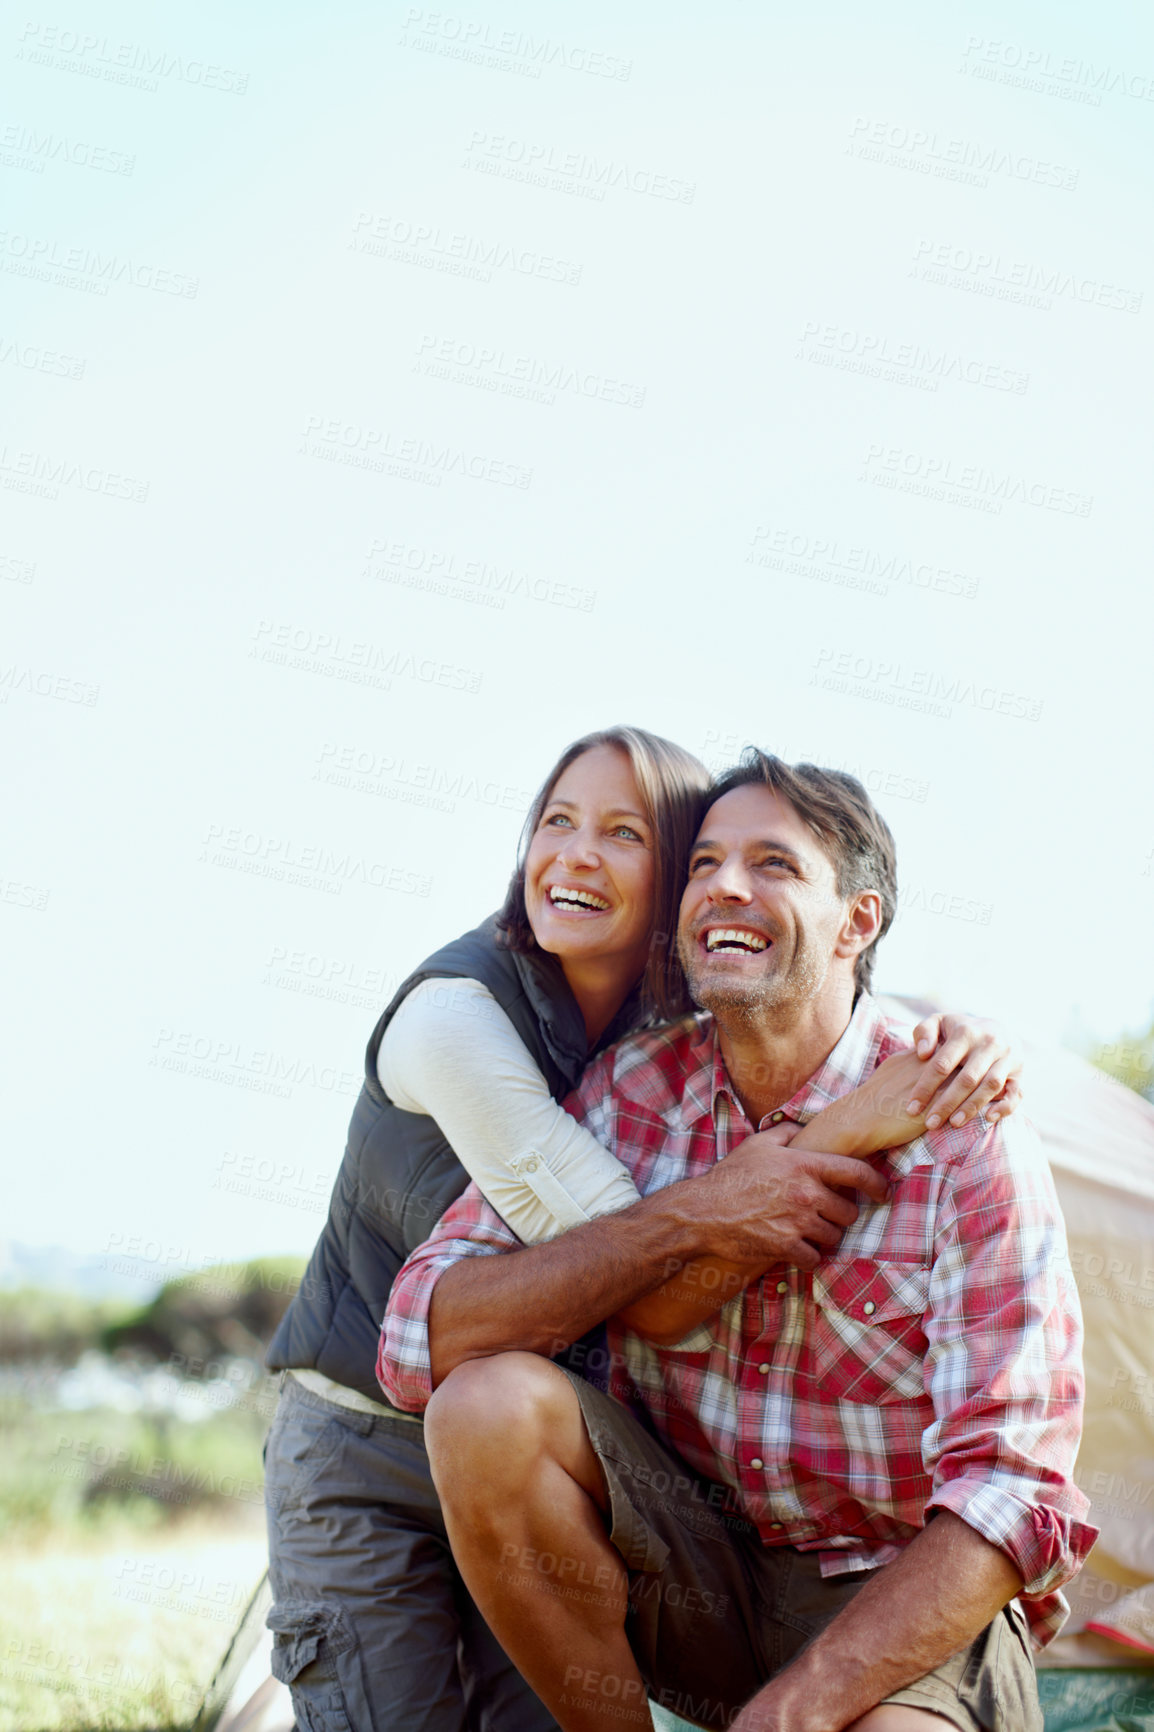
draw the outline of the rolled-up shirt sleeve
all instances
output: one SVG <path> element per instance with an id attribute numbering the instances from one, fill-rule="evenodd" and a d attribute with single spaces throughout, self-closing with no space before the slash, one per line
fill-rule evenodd
<path id="1" fill-rule="evenodd" d="M 382 1327 L 376 1375 L 387 1400 L 403 1411 L 422 1413 L 433 1393 L 429 1336 L 429 1311 L 436 1282 L 451 1265 L 465 1257 L 501 1254 L 521 1247 L 521 1242 L 485 1200 L 477 1185 L 472 1182 L 441 1218 L 430 1237 L 410 1255 L 394 1281 Z"/>
<path id="2" fill-rule="evenodd" d="M 1089 1506 L 1072 1477 L 1081 1431 L 1084 1388 L 1081 1315 L 1052 1178 L 1036 1135 L 1028 1124 L 1013 1118 L 988 1129 L 957 1166 L 940 1208 L 925 1330 L 927 1335 L 926 1384 L 937 1417 L 923 1437 L 923 1457 L 934 1487 L 926 1510 L 948 1509 L 1006 1554 L 1023 1579 L 1028 1614 L 1042 1642 L 1064 1620 L 1065 1606 L 1057 1590 L 1076 1573 L 1098 1534 L 1084 1519 Z"/>

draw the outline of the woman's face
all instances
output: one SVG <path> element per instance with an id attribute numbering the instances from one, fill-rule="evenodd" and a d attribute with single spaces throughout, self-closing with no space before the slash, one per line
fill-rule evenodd
<path id="1" fill-rule="evenodd" d="M 526 861 L 525 900 L 529 922 L 539 946 L 570 965 L 618 963 L 625 990 L 645 971 L 652 924 L 655 840 L 627 755 L 611 746 L 596 746 L 583 753 L 557 779 L 530 844 Z"/>

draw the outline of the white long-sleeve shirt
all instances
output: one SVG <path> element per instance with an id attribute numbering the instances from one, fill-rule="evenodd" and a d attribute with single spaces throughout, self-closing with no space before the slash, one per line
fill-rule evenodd
<path id="1" fill-rule="evenodd" d="M 405 1110 L 432 1116 L 481 1192 L 524 1244 L 540 1243 L 592 1218 L 627 1207 L 640 1197 L 627 1168 L 553 1099 L 541 1073 L 510 1021 L 485 986 L 470 978 L 424 980 L 407 995 L 390 1022 L 378 1051 L 378 1078 L 393 1102 Z"/>
<path id="2" fill-rule="evenodd" d="M 433 1116 L 471 1178 L 520 1240 L 527 1244 L 545 1241 L 593 1217 L 623 1209 L 641 1196 L 625 1166 L 552 1098 L 544 1079 L 508 1017 L 482 983 L 468 978 L 437 978 L 420 983 L 406 997 L 391 1020 L 378 1050 L 378 1078 L 392 1101 L 406 1111 Z M 372 1401 L 312 1369 L 295 1369 L 291 1374 L 315 1393 L 340 1404 L 413 1422 L 417 1416 Z"/>

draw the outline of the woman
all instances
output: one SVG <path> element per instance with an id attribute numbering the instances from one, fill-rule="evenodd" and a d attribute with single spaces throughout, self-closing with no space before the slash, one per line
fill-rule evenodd
<path id="1" fill-rule="evenodd" d="M 620 728 L 586 736 L 563 753 L 529 813 L 522 856 L 501 915 L 435 954 L 403 984 L 369 1041 L 365 1079 L 325 1231 L 268 1355 L 271 1368 L 290 1370 L 266 1448 L 275 1673 L 292 1687 L 298 1722 L 313 1732 L 392 1726 L 454 1732 L 463 1727 L 545 1728 L 550 1719 L 496 1646 L 453 1568 L 417 1420 L 384 1405 L 374 1375 L 378 1330 L 392 1278 L 471 1174 L 519 1236 L 531 1243 L 637 1199 L 627 1169 L 558 1106 L 595 1052 L 648 1020 L 681 1010 L 683 989 L 671 945 L 687 856 L 703 807 L 709 778 L 681 749 L 639 730 Z M 899 1129 L 875 1110 L 880 1091 L 894 1093 L 893 1071 L 859 1092 L 856 1108 L 839 1102 L 836 1146 L 817 1118 L 798 1136 L 804 1146 L 865 1153 L 899 1140 Z M 974 1097 L 959 1078 L 933 1102 L 939 1112 L 970 1114 L 1002 1090 L 1011 1069 L 1000 1048 Z M 964 1057 L 989 1058 L 998 1046 L 988 1035 L 956 1023 L 937 1056 L 952 1072 Z M 628 1309 L 629 1323 L 643 1332 L 667 1327 L 666 1299 L 651 1294 Z M 928 1067 L 908 1055 L 897 1062 L 905 1094 L 924 1102 L 932 1091 Z M 915 1032 L 927 1056 L 943 1029 L 931 1018 Z M 921 1125 L 902 1116 L 900 1140 L 908 1140 Z"/>

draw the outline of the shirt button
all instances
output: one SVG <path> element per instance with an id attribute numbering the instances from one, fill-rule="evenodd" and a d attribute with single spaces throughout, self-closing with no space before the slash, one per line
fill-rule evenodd
<path id="1" fill-rule="evenodd" d="M 872 1315 L 876 1309 L 876 1304 L 871 1300 L 869 1300 L 864 1303 L 863 1310 L 866 1315 Z"/>
<path id="2" fill-rule="evenodd" d="M 757 1456 L 751 1459 L 749 1464 L 752 1469 L 762 1469 L 764 1465 L 763 1460 Z"/>
<path id="3" fill-rule="evenodd" d="M 776 1293 L 781 1294 L 787 1293 L 788 1285 L 787 1281 L 783 1280 L 776 1285 Z"/>
<path id="4" fill-rule="evenodd" d="M 771 1366 L 767 1363 L 762 1363 L 757 1366 L 759 1374 L 766 1375 L 770 1372 Z"/>
<path id="5" fill-rule="evenodd" d="M 526 1173 L 534 1173 L 538 1168 L 540 1163 L 537 1155 L 530 1155 L 522 1164 L 522 1171 Z"/>
<path id="6" fill-rule="evenodd" d="M 784 1119 L 785 1115 L 783 1111 L 779 1109 L 774 1111 L 770 1116 L 770 1124 L 777 1125 Z"/>
<path id="7" fill-rule="evenodd" d="M 777 1521 L 775 1521 L 770 1524 L 771 1529 L 777 1531 L 781 1529 L 783 1524 Z"/>

